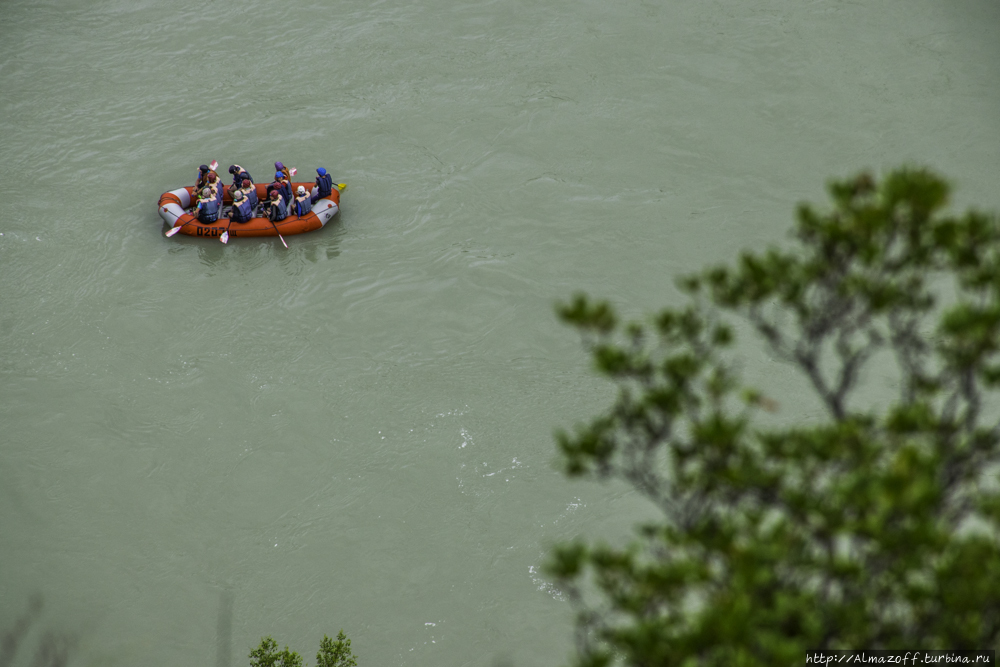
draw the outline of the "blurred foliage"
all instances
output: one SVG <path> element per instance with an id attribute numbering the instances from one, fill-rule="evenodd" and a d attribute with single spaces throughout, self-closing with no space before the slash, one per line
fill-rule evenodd
<path id="1" fill-rule="evenodd" d="M 618 385 L 617 398 L 608 410 L 574 431 L 556 434 L 567 475 L 624 481 L 658 508 L 661 519 L 637 527 L 635 541 L 623 548 L 579 541 L 557 547 L 547 568 L 576 607 L 576 666 L 597 667 L 611 664 L 741 667 L 801 664 L 807 649 L 995 649 L 1000 631 L 1000 496 L 998 492 L 1000 348 L 1000 226 L 996 217 L 972 211 L 959 216 L 945 214 L 949 186 L 926 170 L 901 169 L 877 181 L 868 173 L 829 185 L 833 205 L 827 212 L 800 205 L 791 243 L 759 253 L 744 252 L 732 266 L 718 266 L 678 281 L 690 300 L 685 307 L 663 309 L 646 321 L 623 323 L 611 305 L 581 295 L 558 307 L 559 317 L 579 331 L 599 373 Z M 759 411 L 781 411 L 776 401 L 744 385 L 737 370 L 734 322 L 747 322 L 768 352 L 802 374 L 824 409 L 819 419 L 780 415 L 786 426 L 777 427 Z M 898 388 L 874 402 L 857 398 L 861 378 L 877 354 L 880 372 L 892 364 Z"/>
<path id="2" fill-rule="evenodd" d="M 249 653 L 250 667 L 303 667 L 303 657 L 295 651 L 290 651 L 287 644 L 283 650 L 279 651 L 277 642 L 270 636 L 262 637 L 260 645 Z M 357 667 L 356 657 L 351 650 L 351 642 L 341 629 L 335 641 L 324 635 L 316 659 L 316 667 Z"/>
<path id="3" fill-rule="evenodd" d="M 34 643 L 35 647 L 31 663 L 32 667 L 65 667 L 68 663 L 77 641 L 74 637 L 48 629 L 42 629 L 41 620 L 44 603 L 41 595 L 33 595 L 29 601 L 27 610 L 17 618 L 11 627 L 0 632 L 0 667 L 12 667 L 17 664 L 30 664 L 25 661 L 14 662 L 20 656 L 26 659 L 32 653 L 28 650 L 20 650 L 22 646 Z"/>
<path id="4" fill-rule="evenodd" d="M 316 660 L 317 667 L 357 667 L 356 657 L 351 650 L 351 640 L 340 630 L 335 641 L 324 635 Z"/>
<path id="5" fill-rule="evenodd" d="M 251 667 L 303 667 L 303 658 L 296 652 L 290 651 L 287 645 L 279 652 L 277 642 L 271 637 L 267 636 L 262 638 L 259 646 L 251 651 L 249 655 Z"/>

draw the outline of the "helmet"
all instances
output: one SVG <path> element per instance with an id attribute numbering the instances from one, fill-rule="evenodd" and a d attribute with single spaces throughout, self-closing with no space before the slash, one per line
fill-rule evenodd
<path id="1" fill-rule="evenodd" d="M 305 190 L 304 186 L 299 185 L 297 189 L 297 194 L 300 195 L 304 195 L 306 191 Z"/>
<path id="2" fill-rule="evenodd" d="M 321 167 L 316 170 L 319 175 L 324 177 L 327 173 L 326 169 Z"/>
<path id="3" fill-rule="evenodd" d="M 284 173 L 279 171 L 275 173 L 275 178 L 276 180 L 280 180 L 284 178 Z"/>
<path id="4" fill-rule="evenodd" d="M 240 190 L 236 190 L 233 194 L 233 197 L 234 201 L 238 201 L 242 200 L 244 196 L 243 194 Z"/>
<path id="5" fill-rule="evenodd" d="M 208 181 L 214 183 L 216 180 L 216 176 L 215 172 L 210 172 L 208 175 Z"/>
<path id="6" fill-rule="evenodd" d="M 213 194 L 211 188 L 206 187 L 201 191 L 201 195 L 205 197 L 209 197 Z"/>
<path id="7" fill-rule="evenodd" d="M 235 165 L 231 165 L 228 169 L 228 173 L 236 175 L 239 171 L 238 167 Z"/>
<path id="8" fill-rule="evenodd" d="M 281 170 L 285 169 L 283 163 L 279 161 L 280 162 L 275 162 L 275 169 L 277 170 Z"/>
<path id="9" fill-rule="evenodd" d="M 243 188 L 248 188 L 251 184 L 251 183 L 249 179 L 243 179 L 241 184 Z"/>
<path id="10" fill-rule="evenodd" d="M 204 165 L 204 164 L 199 166 L 199 171 L 203 173 L 209 171 L 208 165 Z"/>
<path id="11" fill-rule="evenodd" d="M 276 189 L 271 191 L 271 199 L 275 199 L 279 197 L 280 193 Z"/>

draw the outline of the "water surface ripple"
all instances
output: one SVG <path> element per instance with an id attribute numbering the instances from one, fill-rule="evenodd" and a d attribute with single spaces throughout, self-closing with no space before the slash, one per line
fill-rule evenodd
<path id="1" fill-rule="evenodd" d="M 889 0 L 878 3 L 707 0 L 703 2 L 526 0 L 231 3 L 182 0 L 6 0 L 0 36 L 0 350 L 0 628 L 9 627 L 37 592 L 45 595 L 44 625 L 79 637 L 75 665 L 238 664 L 264 633 L 311 656 L 322 634 L 347 630 L 363 665 L 558 664 L 569 652 L 570 609 L 539 568 L 551 543 L 583 534 L 619 539 L 645 509 L 623 489 L 565 482 L 553 466 L 552 428 L 584 418 L 609 400 L 608 388 L 592 378 L 574 336 L 555 322 L 551 304 L 580 288 L 614 299 L 630 314 L 677 300 L 673 276 L 782 238 L 797 200 L 820 198 L 826 177 L 906 162 L 929 163 L 957 181 L 957 203 L 1000 209 L 1000 5 L 991 0 Z M 198 163 L 243 164 L 261 181 L 278 159 L 308 175 L 319 165 L 347 184 L 342 213 L 321 232 L 288 238 L 290 250 L 271 240 L 165 239 L 154 208 L 160 192 L 189 183 Z M 807 410 L 788 371 L 758 353 L 745 366 L 789 410 Z"/>

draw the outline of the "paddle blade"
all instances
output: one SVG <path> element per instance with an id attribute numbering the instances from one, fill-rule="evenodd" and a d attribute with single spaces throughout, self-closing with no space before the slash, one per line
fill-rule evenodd
<path id="1" fill-rule="evenodd" d="M 290 171 L 290 175 L 294 176 L 297 172 L 297 170 L 296 168 L 292 168 L 288 171 Z"/>
<path id="2" fill-rule="evenodd" d="M 283 237 L 282 237 L 279 232 L 279 238 L 283 244 L 286 249 L 288 249 L 289 246 L 288 245 L 285 241 Z"/>
<path id="3" fill-rule="evenodd" d="M 181 226 L 175 226 L 177 227 L 173 227 L 165 233 L 165 237 L 169 238 L 173 236 L 179 232 L 181 228 Z"/>
<path id="4" fill-rule="evenodd" d="M 214 159 L 210 164 L 209 166 L 212 171 L 216 170 L 218 166 L 218 162 Z"/>
<path id="5" fill-rule="evenodd" d="M 223 244 L 227 244 L 229 239 L 229 235 L 228 231 L 226 231 L 220 236 L 220 240 Z"/>
<path id="6" fill-rule="evenodd" d="M 337 183 L 337 188 L 342 192 L 347 189 L 347 184 L 345 183 L 339 183 L 338 185 Z"/>

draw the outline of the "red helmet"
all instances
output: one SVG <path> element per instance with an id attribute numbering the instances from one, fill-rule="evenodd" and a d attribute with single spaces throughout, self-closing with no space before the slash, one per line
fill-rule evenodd
<path id="1" fill-rule="evenodd" d="M 210 172 L 208 175 L 208 181 L 214 183 L 216 180 L 216 176 L 215 172 Z"/>
<path id="2" fill-rule="evenodd" d="M 280 193 L 276 189 L 271 191 L 271 198 L 274 199 L 278 197 L 279 197 Z"/>
<path id="3" fill-rule="evenodd" d="M 242 183 L 242 187 L 245 188 L 249 187 L 251 184 L 249 179 L 243 179 Z"/>

